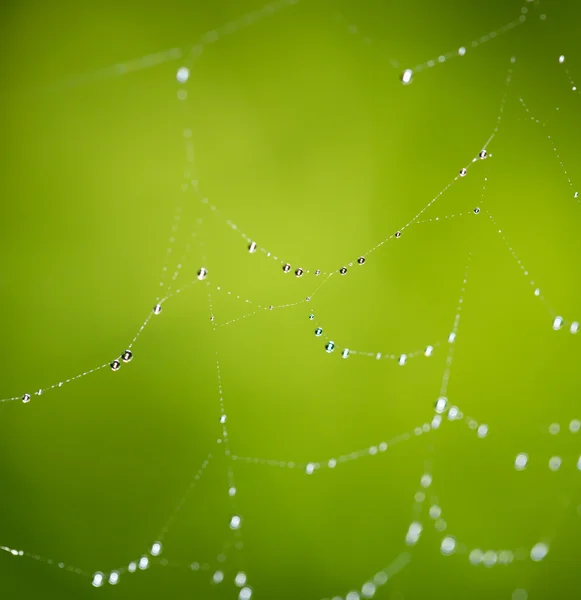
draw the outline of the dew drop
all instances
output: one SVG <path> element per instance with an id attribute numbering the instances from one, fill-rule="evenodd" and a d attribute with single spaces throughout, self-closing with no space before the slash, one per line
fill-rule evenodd
<path id="1" fill-rule="evenodd" d="M 235 515 L 231 517 L 231 519 L 229 525 L 232 530 L 236 530 L 240 528 L 241 524 L 241 518 L 237 515 Z"/>
<path id="2" fill-rule="evenodd" d="M 548 553 L 549 549 L 547 545 L 543 543 L 539 543 L 532 547 L 530 554 L 530 557 L 533 561 L 538 562 L 545 558 Z"/>
<path id="3" fill-rule="evenodd" d="M 131 351 L 129 350 L 125 350 L 121 356 L 122 361 L 126 363 L 130 362 L 132 359 L 133 355 Z"/>
<path id="4" fill-rule="evenodd" d="M 564 55 L 560 55 L 558 61 L 561 65 L 562 64 L 565 62 L 565 57 Z"/>
<path id="5" fill-rule="evenodd" d="M 405 364 L 407 360 L 407 355 L 403 354 L 399 356 L 398 360 L 398 364 L 401 366 L 405 365 Z"/>
<path id="6" fill-rule="evenodd" d="M 291 268 L 291 265 L 287 263 L 282 267 L 283 272 L 286 273 L 290 272 Z"/>
<path id="7" fill-rule="evenodd" d="M 464 56 L 466 53 L 466 48 L 464 47 L 460 47 L 458 50 L 458 55 L 460 56 Z"/>
<path id="8" fill-rule="evenodd" d="M 103 585 L 104 581 L 104 577 L 103 573 L 99 572 L 97 572 L 93 575 L 92 584 L 95 587 L 100 587 Z"/>
<path id="9" fill-rule="evenodd" d="M 297 268 L 295 272 L 295 276 L 297 277 L 301 277 L 304 273 L 303 269 L 301 268 Z"/>
<path id="10" fill-rule="evenodd" d="M 150 553 L 153 556 L 157 556 L 161 553 L 162 549 L 162 543 L 158 541 L 157 541 L 153 543 L 151 548 Z"/>
<path id="11" fill-rule="evenodd" d="M 325 348 L 327 353 L 330 353 L 334 351 L 335 345 L 333 341 L 329 341 L 326 345 Z"/>
<path id="12" fill-rule="evenodd" d="M 450 536 L 445 538 L 444 538 L 441 544 L 441 552 L 445 555 L 449 555 L 453 553 L 456 547 L 456 539 Z"/>
<path id="13" fill-rule="evenodd" d="M 570 326 L 570 332 L 571 334 L 575 334 L 578 332 L 579 328 L 579 323 L 575 321 L 576 322 L 572 322 Z"/>
<path id="14" fill-rule="evenodd" d="M 570 423 L 569 425 L 569 429 L 571 433 L 577 433 L 580 431 L 581 427 L 581 421 L 577 419 L 573 419 Z"/>
<path id="15" fill-rule="evenodd" d="M 249 244 L 248 249 L 249 253 L 255 253 L 257 246 L 256 242 L 253 241 Z"/>
<path id="16" fill-rule="evenodd" d="M 479 156 L 480 159 L 486 159 L 487 157 L 487 151 L 484 149 L 480 151 Z"/>
<path id="17" fill-rule="evenodd" d="M 479 207 L 475 207 L 473 212 L 475 213 L 473 214 L 478 214 L 480 213 L 480 209 Z"/>
<path id="18" fill-rule="evenodd" d="M 198 281 L 199 280 L 203 280 L 206 278 L 207 274 L 207 270 L 203 267 L 201 268 L 200 268 L 197 274 Z"/>
<path id="19" fill-rule="evenodd" d="M 467 170 L 466 168 L 462 168 L 459 173 L 459 174 L 461 177 L 465 177 L 467 174 Z"/>
<path id="20" fill-rule="evenodd" d="M 180 83 L 185 83 L 189 78 L 190 72 L 188 68 L 183 66 L 178 69 L 176 76 L 177 81 Z"/>
<path id="21" fill-rule="evenodd" d="M 117 371 L 120 369 L 121 363 L 117 360 L 115 360 L 110 363 L 111 370 L 113 371 Z"/>
<path id="22" fill-rule="evenodd" d="M 436 412 L 440 413 L 444 412 L 446 408 L 448 403 L 448 399 L 445 397 L 440 397 L 436 402 L 435 406 Z"/>
<path id="23" fill-rule="evenodd" d="M 432 356 L 434 348 L 430 345 L 428 345 L 425 350 L 424 353 L 425 356 L 428 357 Z"/>
<path id="24" fill-rule="evenodd" d="M 315 331 L 315 335 L 318 337 L 322 335 L 323 331 L 322 328 L 318 327 Z"/>
<path id="25" fill-rule="evenodd" d="M 560 468 L 562 463 L 562 459 L 558 456 L 554 456 L 550 458 L 549 463 L 549 467 L 551 471 L 556 471 Z"/>
<path id="26" fill-rule="evenodd" d="M 357 259 L 357 263 L 360 265 L 363 265 L 365 262 L 365 258 L 362 256 L 361 256 Z"/>
<path id="27" fill-rule="evenodd" d="M 138 565 L 139 569 L 143 570 L 147 569 L 149 565 L 149 561 L 148 557 L 144 556 L 142 557 L 141 557 L 138 563 Z"/>
<path id="28" fill-rule="evenodd" d="M 347 269 L 346 267 L 342 267 L 339 271 L 341 275 L 345 275 L 347 273 Z"/>
<path id="29" fill-rule="evenodd" d="M 518 470 L 523 470 L 526 466 L 528 462 L 528 455 L 525 453 L 520 453 L 516 456 L 515 463 L 515 469 Z"/>
<path id="30" fill-rule="evenodd" d="M 112 585 L 116 585 L 118 583 L 119 579 L 119 573 L 116 571 L 112 571 L 114 572 L 111 572 L 108 579 L 108 583 Z"/>
<path id="31" fill-rule="evenodd" d="M 162 310 L 162 308 L 160 304 L 156 304 L 153 310 L 153 313 L 156 315 L 160 314 Z"/>
<path id="32" fill-rule="evenodd" d="M 400 233 L 402 232 L 398 231 L 395 234 L 395 238 L 400 238 L 402 234 Z"/>
<path id="33" fill-rule="evenodd" d="M 27 393 L 22 396 L 22 401 L 23 403 L 27 403 L 30 402 L 31 397 L 30 394 Z"/>
<path id="34" fill-rule="evenodd" d="M 560 330 L 563 324 L 563 319 L 561 316 L 557 316 L 554 320 L 552 326 L 554 331 Z"/>
<path id="35" fill-rule="evenodd" d="M 235 579 L 235 586 L 240 587 L 244 586 L 247 580 L 247 577 L 245 573 L 241 571 L 236 574 Z"/>
<path id="36" fill-rule="evenodd" d="M 341 354 L 342 358 L 346 359 L 349 355 L 350 353 L 349 349 L 344 349 Z"/>
<path id="37" fill-rule="evenodd" d="M 401 80 L 404 85 L 406 85 L 410 83 L 412 79 L 413 73 L 414 72 L 410 69 L 406 69 L 401 76 Z"/>

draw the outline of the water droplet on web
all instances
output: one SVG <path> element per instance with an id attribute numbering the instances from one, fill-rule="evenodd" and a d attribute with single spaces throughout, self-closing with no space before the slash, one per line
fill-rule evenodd
<path id="1" fill-rule="evenodd" d="M 239 587 L 243 587 L 247 580 L 247 575 L 243 572 L 238 572 L 235 577 L 235 585 Z"/>
<path id="2" fill-rule="evenodd" d="M 561 316 L 557 316 L 554 320 L 552 326 L 555 331 L 558 330 L 560 330 L 563 324 L 563 319 Z"/>
<path id="3" fill-rule="evenodd" d="M 560 425 L 557 423 L 552 423 L 549 427 L 549 432 L 553 435 L 555 435 L 559 433 L 560 429 Z"/>
<path id="4" fill-rule="evenodd" d="M 177 81 L 180 83 L 185 83 L 189 78 L 190 72 L 188 68 L 186 67 L 180 67 L 177 72 L 176 77 Z"/>
<path id="5" fill-rule="evenodd" d="M 23 403 L 27 403 L 30 402 L 31 397 L 30 394 L 27 393 L 22 396 L 22 401 Z"/>
<path id="6" fill-rule="evenodd" d="M 578 198 L 579 196 L 579 192 L 575 191 L 577 192 L 574 192 L 574 198 Z"/>
<path id="7" fill-rule="evenodd" d="M 255 243 L 254 241 L 249 244 L 248 249 L 249 253 L 253 253 L 256 251 L 257 247 L 256 241 Z"/>
<path id="8" fill-rule="evenodd" d="M 315 316 L 315 315 L 311 313 L 309 316 L 309 320 L 314 320 Z"/>
<path id="9" fill-rule="evenodd" d="M 478 437 L 483 438 L 487 436 L 488 432 L 488 426 L 484 424 L 483 424 L 479 426 L 477 432 Z"/>
<path id="10" fill-rule="evenodd" d="M 534 291 L 534 295 L 538 297 L 540 294 L 540 289 L 538 288 L 537 287 Z"/>
<path id="11" fill-rule="evenodd" d="M 123 353 L 121 356 L 122 361 L 126 363 L 130 362 L 132 359 L 133 355 L 131 351 L 127 350 L 123 352 Z"/>
<path id="12" fill-rule="evenodd" d="M 466 48 L 464 47 L 460 47 L 458 50 L 458 55 L 460 56 L 464 56 L 466 53 Z"/>
<path id="13" fill-rule="evenodd" d="M 413 71 L 410 69 L 406 69 L 401 76 L 401 80 L 404 85 L 408 84 L 412 81 Z"/>
<path id="14" fill-rule="evenodd" d="M 461 177 L 465 177 L 467 174 L 467 170 L 466 168 L 462 168 L 459 173 L 459 174 Z"/>
<path id="15" fill-rule="evenodd" d="M 560 55 L 558 61 L 561 65 L 562 64 L 565 62 L 565 57 L 564 55 Z"/>
<path id="16" fill-rule="evenodd" d="M 119 579 L 119 573 L 116 571 L 112 571 L 114 572 L 111 572 L 108 579 L 108 583 L 112 585 L 116 585 L 118 583 Z"/>
<path id="17" fill-rule="evenodd" d="M 229 495 L 230 496 L 232 497 L 236 495 L 236 488 L 234 487 L 230 487 L 228 491 Z"/>
<path id="18" fill-rule="evenodd" d="M 512 595 L 511 600 L 527 600 L 528 598 L 528 594 L 525 589 L 521 589 L 520 588 L 513 591 Z"/>
<path id="19" fill-rule="evenodd" d="M 344 349 L 341 354 L 342 358 L 346 359 L 349 355 L 349 349 Z"/>
<path id="20" fill-rule="evenodd" d="M 229 525 L 232 530 L 236 530 L 240 528 L 241 524 L 241 518 L 237 515 L 235 515 L 231 517 L 230 523 Z"/>
<path id="21" fill-rule="evenodd" d="M 480 213 L 480 209 L 481 208 L 477 207 L 475 208 L 474 209 L 474 214 L 478 214 Z"/>
<path id="22" fill-rule="evenodd" d="M 456 539 L 450 536 L 443 539 L 441 546 L 441 552 L 445 555 L 449 555 L 453 553 L 456 547 Z"/>
<path id="23" fill-rule="evenodd" d="M 318 327 L 315 331 L 315 335 L 318 337 L 322 335 L 323 331 L 322 328 Z"/>
<path id="24" fill-rule="evenodd" d="M 215 572 L 212 578 L 212 581 L 215 583 L 220 583 L 222 582 L 224 578 L 224 574 L 223 572 L 218 570 L 218 571 Z"/>
<path id="25" fill-rule="evenodd" d="M 291 265 L 287 263 L 282 267 L 284 273 L 286 273 L 290 272 L 291 268 Z"/>
<path id="26" fill-rule="evenodd" d="M 428 345 L 425 350 L 424 353 L 425 356 L 428 357 L 432 356 L 434 348 L 430 345 Z"/>
<path id="27" fill-rule="evenodd" d="M 301 277 L 304 273 L 303 269 L 301 268 L 297 268 L 295 272 L 295 276 L 297 277 Z"/>
<path id="28" fill-rule="evenodd" d="M 569 425 L 569 429 L 571 433 L 577 433 L 580 431 L 581 427 L 581 421 L 577 419 L 573 419 L 570 423 Z"/>
<path id="29" fill-rule="evenodd" d="M 374 583 L 370 582 L 366 582 L 362 587 L 361 593 L 364 598 L 372 598 L 374 595 L 376 591 L 376 586 Z"/>
<path id="30" fill-rule="evenodd" d="M 480 159 L 486 159 L 487 157 L 487 151 L 484 149 L 480 151 L 479 156 Z"/>
<path id="31" fill-rule="evenodd" d="M 515 460 L 515 469 L 518 470 L 523 470 L 526 466 L 528 462 L 528 455 L 525 453 L 522 453 L 518 454 Z"/>
<path id="32" fill-rule="evenodd" d="M 448 399 L 445 397 L 441 397 L 436 401 L 435 408 L 438 413 L 442 413 L 444 412 L 446 408 L 448 403 Z"/>
<path id="33" fill-rule="evenodd" d="M 224 414 L 225 415 L 221 415 L 220 419 L 220 423 L 222 423 L 222 424 L 226 422 L 227 418 L 228 417 Z"/>
<path id="34" fill-rule="evenodd" d="M 400 233 L 402 232 L 398 231 L 395 234 L 395 238 L 400 238 L 402 234 Z"/>
<path id="35" fill-rule="evenodd" d="M 545 558 L 548 553 L 549 549 L 547 545 L 543 543 L 539 543 L 532 547 L 530 554 L 530 558 L 534 561 L 537 562 Z"/>
<path id="36" fill-rule="evenodd" d="M 150 552 L 152 556 L 157 556 L 161 553 L 162 549 L 162 545 L 161 542 L 157 541 L 152 544 L 152 546 Z"/>
<path id="37" fill-rule="evenodd" d="M 561 466 L 562 462 L 561 458 L 557 456 L 554 456 L 550 458 L 549 463 L 549 467 L 551 471 L 558 471 Z"/>
<path id="38" fill-rule="evenodd" d="M 405 365 L 405 364 L 407 360 L 407 355 L 403 354 L 399 356 L 398 360 L 398 364 L 401 366 Z"/>
<path id="39" fill-rule="evenodd" d="M 251 588 L 247 587 L 245 587 L 240 590 L 239 596 L 239 600 L 250 600 L 251 596 L 252 596 L 252 592 Z"/>
<path id="40" fill-rule="evenodd" d="M 334 351 L 335 345 L 333 341 L 329 341 L 326 345 L 325 348 L 327 353 L 330 353 Z"/>
<path id="41" fill-rule="evenodd" d="M 426 488 L 430 486 L 432 482 L 432 478 L 430 474 L 424 474 L 421 478 L 421 482 L 422 487 Z"/>
<path id="42" fill-rule="evenodd" d="M 135 572 L 137 568 L 137 564 L 135 562 L 131 562 L 128 566 L 128 571 L 129 573 L 133 573 Z"/>
<path id="43" fill-rule="evenodd" d="M 110 363 L 110 366 L 113 372 L 117 371 L 120 369 L 121 363 L 117 360 L 115 360 Z"/>
<path id="44" fill-rule="evenodd" d="M 347 269 L 346 267 L 342 267 L 339 271 L 341 275 L 342 274 L 343 275 L 347 273 Z"/>
<path id="45" fill-rule="evenodd" d="M 360 265 L 363 265 L 365 262 L 365 258 L 362 256 L 361 256 L 357 259 L 357 263 Z"/>
<path id="46" fill-rule="evenodd" d="M 162 310 L 162 308 L 160 304 L 158 304 L 154 306 L 153 313 L 156 315 L 160 314 Z"/>
<path id="47" fill-rule="evenodd" d="M 139 569 L 144 570 L 148 568 L 149 566 L 149 561 L 148 557 L 144 556 L 142 557 L 141 557 L 138 563 L 138 565 Z"/>
<path id="48" fill-rule="evenodd" d="M 96 572 L 93 576 L 92 581 L 92 585 L 95 587 L 100 587 L 103 585 L 104 581 L 104 577 L 103 573 L 99 572 Z"/>
<path id="49" fill-rule="evenodd" d="M 198 281 L 199 280 L 203 280 L 206 278 L 207 274 L 207 270 L 203 267 L 201 268 L 200 268 L 197 274 Z"/>

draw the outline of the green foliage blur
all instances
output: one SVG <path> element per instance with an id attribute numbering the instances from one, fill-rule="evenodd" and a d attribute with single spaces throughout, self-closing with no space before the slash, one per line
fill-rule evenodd
<path id="1" fill-rule="evenodd" d="M 212 42 L 203 35 L 262 7 L 262 0 L 90 1 L 5 0 L 0 9 L 0 225 L 2 365 L 0 399 L 32 394 L 31 403 L 0 403 L 0 545 L 42 558 L 0 552 L 1 596 L 13 599 L 235 599 L 234 575 L 243 570 L 257 600 L 343 598 L 408 551 L 411 563 L 375 592 L 378 599 L 510 599 L 519 588 L 532 600 L 579 599 L 581 474 L 576 467 L 581 445 L 567 424 L 579 416 L 581 340 L 567 331 L 572 320 L 581 318 L 581 206 L 573 194 L 581 185 L 581 96 L 569 79 L 581 81 L 580 4 L 566 1 L 300 0 Z M 490 430 L 483 440 L 463 422 L 443 422 L 441 430 L 416 436 L 413 429 L 431 420 L 440 389 L 469 253 L 471 257 L 447 394 L 449 402 Z M 320 464 L 411 431 L 411 437 L 385 451 L 313 473 L 226 458 L 220 421 L 222 396 L 230 451 L 238 457 Z M 147 571 L 122 575 L 117 586 L 91 587 L 92 573 L 123 568 L 146 553 L 170 519 L 162 554 Z M 114 373 L 107 367 L 67 383 L 68 379 L 108 363 L 127 348 L 159 297 L 192 283 L 166 301 L 132 346 L 133 360 Z M 415 217 L 480 151 L 499 123 L 486 160 L 474 163 L 397 239 L 367 252 Z M 406 364 L 354 355 L 342 361 L 341 349 L 400 355 L 439 342 L 432 357 L 410 358 Z M 520 560 L 490 568 L 470 565 L 468 552 L 512 550 Z M 242 231 L 280 259 L 311 272 L 298 280 L 261 252 L 249 254 Z M 175 73 L 201 38 L 204 46 L 185 85 L 178 84 Z M 183 184 L 190 131 L 199 193 Z M 365 254 L 368 260 L 323 284 L 311 271 L 333 271 Z M 524 6 L 526 22 L 475 46 L 470 43 L 518 18 Z M 424 524 L 419 544 L 406 547 L 405 535 L 412 520 Z M 538 541 L 550 545 L 547 558 L 536 564 L 527 555 Z M 447 530 L 436 531 L 427 509 L 440 505 Z M 434 477 L 422 503 L 413 502 L 425 471 Z M 445 535 L 456 537 L 459 551 L 444 557 L 439 547 Z M 402 86 L 401 72 L 430 60 L 435 61 Z M 530 455 L 527 470 L 516 472 L 513 460 L 520 451 Z M 243 517 L 238 538 L 227 526 L 235 510 Z M 552 309 L 566 320 L 562 331 L 552 331 Z M 558 473 L 547 468 L 551 455 L 564 461 Z M 195 279 L 200 266 L 209 269 L 208 285 Z M 465 45 L 467 55 L 437 60 Z M 224 583 L 211 584 L 215 570 L 224 571 Z M 335 353 L 324 352 L 325 339 L 335 341 Z M 549 424 L 560 423 L 560 434 L 549 435 Z M 230 471 L 238 490 L 232 505 Z M 549 309 L 532 292 L 538 285 Z"/>

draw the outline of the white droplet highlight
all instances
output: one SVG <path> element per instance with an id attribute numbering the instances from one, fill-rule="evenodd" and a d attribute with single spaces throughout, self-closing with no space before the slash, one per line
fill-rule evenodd
<path id="1" fill-rule="evenodd" d="M 401 80 L 403 84 L 409 84 L 411 81 L 413 75 L 413 71 L 410 69 L 406 69 L 402 75 Z"/>
<path id="2" fill-rule="evenodd" d="M 518 454 L 515 460 L 515 468 L 518 470 L 523 470 L 526 466 L 528 462 L 528 455 L 525 453 L 522 453 Z"/>
<path id="3" fill-rule="evenodd" d="M 103 585 L 104 581 L 104 577 L 103 573 L 99 572 L 97 572 L 93 575 L 92 584 L 95 587 L 100 587 Z"/>
<path id="4" fill-rule="evenodd" d="M 152 556 L 157 556 L 161 553 L 162 549 L 162 545 L 161 542 L 160 542 L 155 541 L 152 545 L 150 552 Z"/>
<path id="5" fill-rule="evenodd" d="M 236 530 L 240 528 L 241 524 L 241 518 L 237 515 L 233 515 L 230 521 L 230 525 L 229 525 L 231 529 Z"/>
<path id="6" fill-rule="evenodd" d="M 177 72 L 176 77 L 177 81 L 180 83 L 185 83 L 189 78 L 190 72 L 188 68 L 186 67 L 180 67 Z"/>
<path id="7" fill-rule="evenodd" d="M 441 546 L 441 552 L 445 555 L 449 555 L 453 553 L 456 547 L 456 542 L 455 538 L 451 537 L 447 537 L 442 540 Z"/>
<path id="8" fill-rule="evenodd" d="M 555 331 L 560 330 L 563 324 L 563 318 L 560 316 L 556 316 L 553 322 L 553 328 Z"/>
<path id="9" fill-rule="evenodd" d="M 532 547 L 530 554 L 530 557 L 533 561 L 538 562 L 545 558 L 549 550 L 548 546 L 544 543 L 539 543 Z"/>

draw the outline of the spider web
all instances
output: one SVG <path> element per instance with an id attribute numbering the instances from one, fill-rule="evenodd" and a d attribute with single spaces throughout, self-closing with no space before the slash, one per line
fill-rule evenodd
<path id="1" fill-rule="evenodd" d="M 462 1 L 446 8 L 390 6 L 281 0 L 264 6 L 168 9 L 168 14 L 192 17 L 198 40 L 76 76 L 39 72 L 37 86 L 5 86 L 7 148 L 5 179 L 5 331 L 2 415 L 4 511 L 0 570 L 13 597 L 84 597 L 122 593 L 127 597 L 392 599 L 434 597 L 513 598 L 575 597 L 579 498 L 578 321 L 578 161 L 579 97 L 573 9 L 530 2 L 467 9 Z"/>

